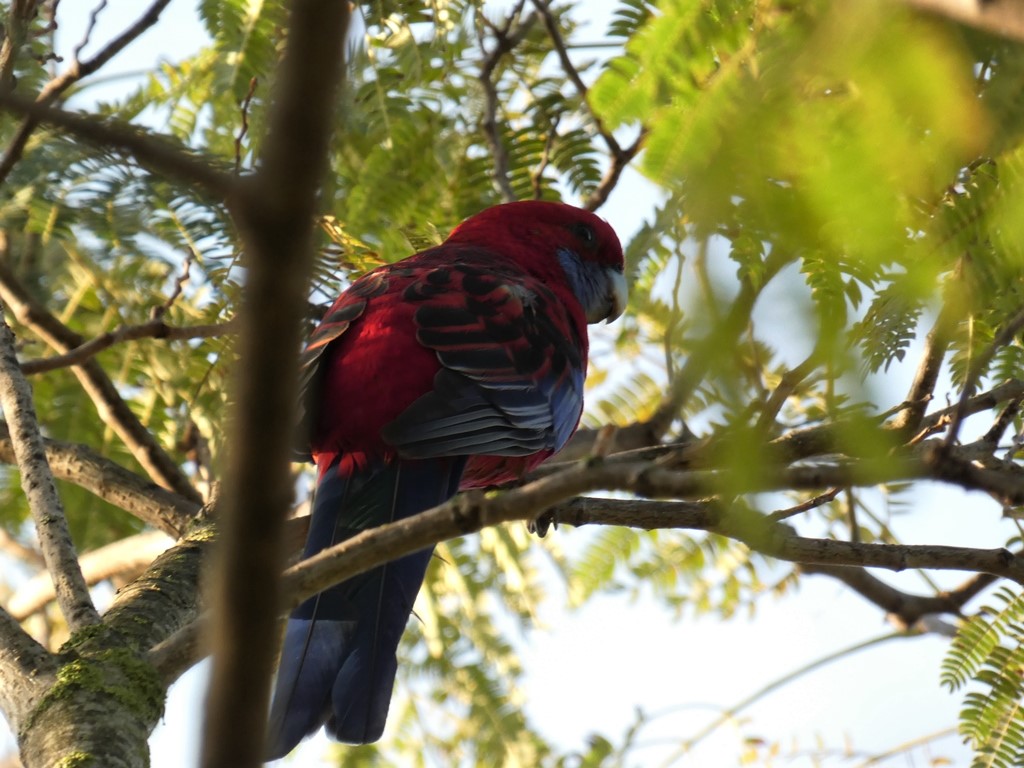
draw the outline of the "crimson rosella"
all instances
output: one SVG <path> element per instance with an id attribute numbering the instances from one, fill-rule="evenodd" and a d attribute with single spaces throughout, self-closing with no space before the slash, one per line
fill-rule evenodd
<path id="1" fill-rule="evenodd" d="M 365 530 L 432 508 L 462 489 L 485 487 L 517 479 L 563 447 L 577 427 L 582 410 L 588 347 L 587 324 L 618 317 L 627 298 L 622 248 L 611 226 L 591 213 L 559 203 L 529 201 L 494 206 L 462 222 L 443 244 L 365 274 L 340 296 L 312 335 L 303 356 L 305 401 L 317 482 L 304 557 Z M 431 556 L 429 548 L 374 569 L 318 594 L 295 610 L 288 622 L 270 716 L 268 758 L 281 757 L 323 724 L 334 739 L 350 743 L 376 742 L 384 728 L 397 667 L 396 651 Z"/>

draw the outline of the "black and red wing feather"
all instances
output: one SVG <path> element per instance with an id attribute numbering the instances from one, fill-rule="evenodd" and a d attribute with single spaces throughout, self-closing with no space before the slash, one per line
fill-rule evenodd
<path id="1" fill-rule="evenodd" d="M 458 264 L 426 270 L 404 288 L 403 299 L 418 306 L 413 314 L 418 342 L 435 351 L 442 366 L 435 377 L 433 389 L 419 398 L 384 429 L 382 436 L 404 458 L 427 458 L 451 455 L 523 456 L 559 450 L 575 430 L 582 408 L 585 361 L 578 322 L 548 286 L 508 264 L 489 263 L 479 251 L 476 259 L 461 258 Z"/>
<path id="2" fill-rule="evenodd" d="M 322 371 L 321 364 L 330 345 L 341 337 L 358 318 L 363 315 L 370 299 L 386 291 L 388 283 L 386 273 L 382 270 L 376 270 L 360 278 L 345 291 L 331 307 L 311 335 L 299 359 L 299 426 L 297 452 L 303 460 L 309 459 L 309 441 L 319 410 L 317 405 L 324 394 L 321 387 Z"/>

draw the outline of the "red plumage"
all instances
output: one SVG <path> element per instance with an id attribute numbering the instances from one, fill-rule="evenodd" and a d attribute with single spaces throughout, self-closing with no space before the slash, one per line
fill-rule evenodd
<path id="1" fill-rule="evenodd" d="M 560 332 L 578 346 L 585 375 L 588 346 L 585 313 L 558 261 L 550 255 L 559 247 L 582 250 L 598 265 L 622 269 L 622 253 L 613 230 L 607 223 L 584 211 L 565 205 L 532 201 L 493 207 L 458 226 L 444 244 L 375 270 L 360 278 L 331 307 L 307 348 L 307 357 L 318 353 L 323 397 L 316 398 L 318 411 L 310 444 L 314 458 L 321 453 L 345 453 L 353 462 L 377 457 L 391 459 L 395 453 L 381 437 L 382 429 L 431 388 L 441 364 L 435 352 L 417 339 L 415 313 L 422 304 L 407 299 L 405 292 L 432 271 L 467 264 L 484 270 L 508 272 L 527 290 L 552 292 L 551 318 Z M 461 488 L 476 487 L 513 480 L 551 455 L 554 449 L 544 449 L 534 458 L 512 462 L 482 456 L 471 458 Z M 431 298 L 439 306 L 463 303 L 466 294 L 458 285 Z M 597 248 L 581 242 L 572 227 L 582 222 L 594 230 Z M 341 324 L 330 321 L 336 315 L 345 318 Z"/>
<path id="2" fill-rule="evenodd" d="M 362 530 L 429 509 L 462 488 L 499 484 L 517 479 L 561 448 L 575 430 L 580 416 L 588 350 L 587 323 L 616 317 L 623 309 L 625 286 L 621 246 L 610 226 L 589 212 L 556 203 L 524 202 L 493 207 L 461 223 L 444 244 L 362 276 L 336 301 L 310 339 L 303 359 L 309 450 L 318 465 L 318 483 L 306 556 Z M 408 556 L 333 587 L 298 608 L 289 623 L 271 718 L 271 756 L 280 756 L 323 722 L 337 739 L 359 743 L 378 739 L 383 729 L 395 670 L 395 651 L 429 558 L 429 552 Z"/>

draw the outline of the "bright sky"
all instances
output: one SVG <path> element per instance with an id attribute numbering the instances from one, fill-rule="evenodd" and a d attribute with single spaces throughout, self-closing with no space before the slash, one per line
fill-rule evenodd
<path id="1" fill-rule="evenodd" d="M 755 617 L 722 622 L 709 618 L 676 620 L 651 600 L 602 596 L 575 613 L 566 608 L 557 579 L 540 618 L 544 629 L 535 629 L 519 643 L 526 676 L 527 712 L 538 728 L 562 746 L 583 748 L 587 734 L 597 731 L 616 741 L 634 720 L 636 709 L 663 714 L 642 733 L 646 749 L 637 753 L 629 765 L 659 765 L 673 753 L 673 743 L 696 734 L 711 718 L 773 681 L 811 661 L 891 631 L 880 611 L 825 577 L 807 577 L 796 593 L 781 600 L 763 598 Z M 850 744 L 862 758 L 828 762 L 832 765 L 857 765 L 867 756 L 956 724 L 959 699 L 939 687 L 939 666 L 948 642 L 942 638 L 929 637 L 888 642 L 841 660 L 767 696 L 741 715 L 741 727 L 725 726 L 675 766 L 737 766 L 744 734 L 781 740 L 785 751 L 813 750 L 821 743 L 839 753 Z M 914 514 L 891 521 L 906 542 L 990 546 L 1004 540 L 997 506 L 948 488 L 927 488 L 915 499 Z M 153 768 L 179 768 L 195 763 L 201 715 L 205 665 L 200 665 L 172 688 L 164 719 L 151 738 Z M 109 73 L 141 70 L 160 57 L 176 58 L 200 45 L 201 34 L 192 5 L 178 0 L 158 26 L 105 69 Z M 655 200 L 653 189 L 632 173 L 601 212 L 627 240 Z M 799 313 L 779 297 L 761 301 L 757 317 L 778 326 L 778 338 L 799 336 Z M 138 12 L 138 2 L 111 0 L 97 35 L 103 39 Z M 84 27 L 84 16 L 96 3 L 61 3 L 62 25 L 75 45 Z M 911 371 L 897 370 L 878 382 L 881 403 L 897 403 L 906 391 Z M 610 1 L 587 4 L 595 40 L 604 32 Z M 942 741 L 935 753 L 967 765 L 968 753 L 955 736 Z M 295 764 L 316 765 L 326 743 L 321 737 L 304 745 Z M 589 532 L 565 527 L 553 533 L 567 549 L 575 547 Z M 914 574 L 882 575 L 910 589 L 925 589 Z M 904 756 L 874 764 L 885 766 L 912 766 Z M 966 531 L 961 518 L 967 508 L 978 523 Z M 811 766 L 810 758 L 798 757 L 778 765 Z M 939 576 L 939 581 L 952 587 L 960 578 Z"/>

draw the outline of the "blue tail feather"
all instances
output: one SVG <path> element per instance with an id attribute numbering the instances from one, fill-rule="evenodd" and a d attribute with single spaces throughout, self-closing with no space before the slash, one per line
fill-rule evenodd
<path id="1" fill-rule="evenodd" d="M 383 733 L 396 671 L 396 652 L 432 552 L 429 548 L 354 577 L 309 599 L 293 612 L 287 626 L 269 721 L 268 760 L 282 757 L 322 725 L 339 741 L 356 744 L 375 742 Z M 412 515 L 445 501 L 456 492 L 465 460 L 444 458 L 380 464 L 354 474 L 340 472 L 337 460 L 320 473 L 304 557 L 370 528 Z"/>

